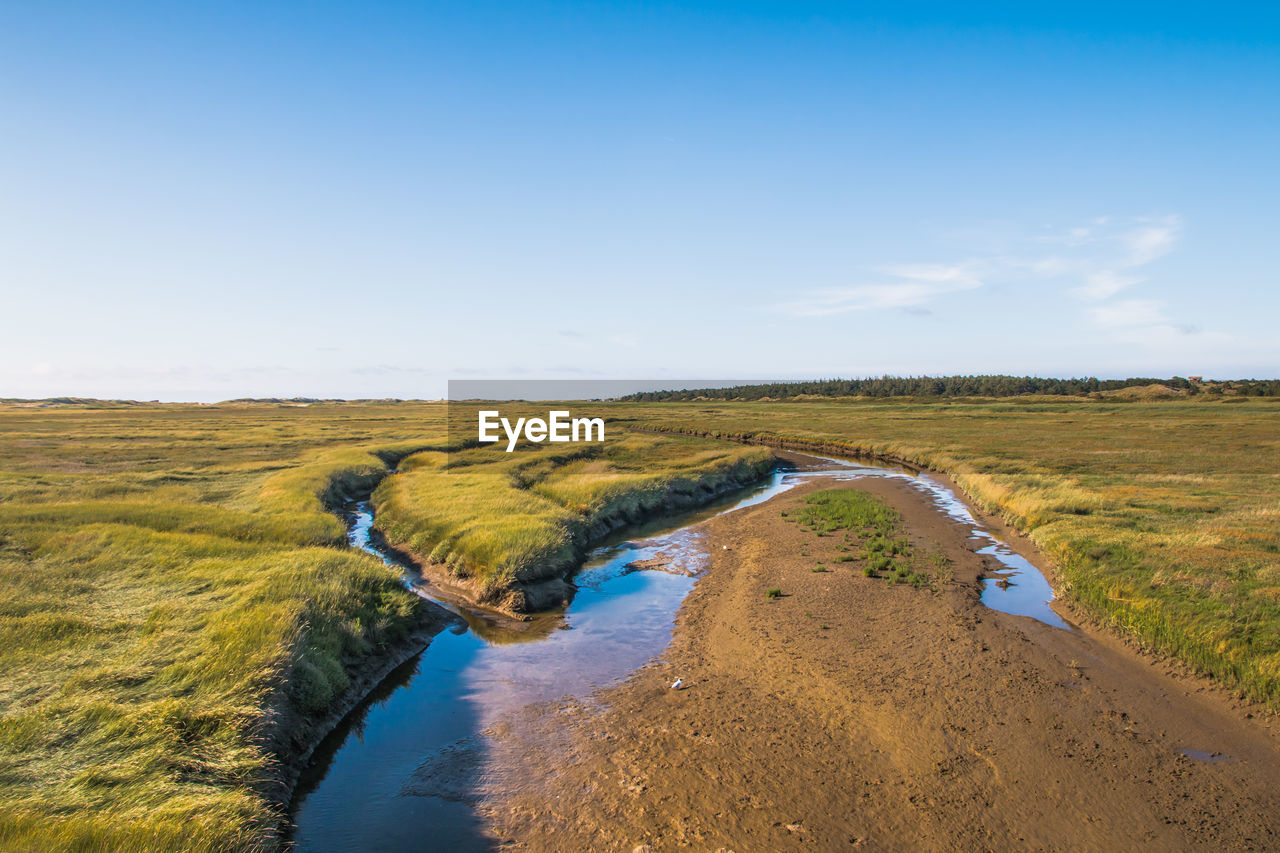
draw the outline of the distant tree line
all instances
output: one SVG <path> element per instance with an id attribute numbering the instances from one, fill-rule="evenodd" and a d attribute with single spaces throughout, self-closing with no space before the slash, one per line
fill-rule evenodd
<path id="1" fill-rule="evenodd" d="M 1251 380 L 1201 381 L 1178 377 L 1162 379 L 1137 377 L 1124 379 L 1072 378 L 1067 379 L 1001 375 L 935 377 L 923 376 L 834 379 L 753 384 L 732 387 L 648 392 L 637 393 L 620 399 L 637 402 L 684 401 L 699 399 L 777 399 L 801 396 L 834 397 L 858 396 L 869 397 L 915 397 L 938 398 L 963 397 L 1010 397 L 1035 394 L 1044 395 L 1078 396 L 1136 386 L 1162 385 L 1189 394 L 1221 394 L 1270 397 L 1280 396 L 1280 380 Z"/>

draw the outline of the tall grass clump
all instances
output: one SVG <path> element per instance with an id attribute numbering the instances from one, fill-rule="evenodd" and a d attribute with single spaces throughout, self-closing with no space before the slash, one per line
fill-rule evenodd
<path id="1" fill-rule="evenodd" d="M 387 480 L 374 494 L 378 527 L 391 543 L 427 561 L 446 567 L 454 578 L 472 584 L 483 601 L 499 603 L 514 585 L 537 582 L 566 573 L 581 559 L 587 544 L 610 530 L 670 510 L 699 505 L 717 495 L 756 481 L 774 466 L 773 455 L 765 450 L 731 447 L 704 440 L 624 434 L 611 442 L 567 451 L 535 445 L 510 454 L 496 447 L 477 447 L 448 453 L 428 452 L 408 456 L 396 477 Z"/>

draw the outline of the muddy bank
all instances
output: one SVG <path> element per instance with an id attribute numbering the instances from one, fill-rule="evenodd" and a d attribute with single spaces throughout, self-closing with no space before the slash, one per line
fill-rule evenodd
<path id="1" fill-rule="evenodd" d="M 775 448 L 781 458 L 794 454 L 818 453 L 849 459 L 866 459 L 892 465 L 901 465 L 927 474 L 959 495 L 964 495 L 974 516 L 1000 535 L 1014 552 L 1034 562 L 1053 589 L 1056 598 L 1054 606 L 1070 616 L 1072 622 L 1090 627 L 1098 641 L 1116 648 L 1123 646 L 1164 666 L 1168 671 L 1196 684 L 1198 689 L 1216 691 L 1227 697 L 1252 704 L 1256 700 L 1240 690 L 1239 674 L 1229 665 L 1214 671 L 1212 666 L 1198 665 L 1180 655 L 1177 643 L 1158 633 L 1140 632 L 1122 621 L 1095 596 L 1091 601 L 1082 597 L 1079 588 L 1071 589 L 1066 578 L 1071 561 L 1081 555 L 1067 551 L 1054 560 L 1045 555 L 1015 517 L 1008 517 L 1004 508 L 986 503 L 963 487 L 957 475 L 930 465 L 927 459 L 906 459 L 877 451 L 861 443 L 751 432 L 719 431 L 650 424 L 634 429 L 644 432 L 686 435 Z M 1275 714 L 1277 709 L 1260 708 L 1258 713 Z"/>
<path id="2" fill-rule="evenodd" d="M 416 578 L 415 584 L 419 594 L 428 596 L 460 612 L 493 620 L 508 629 L 519 630 L 522 623 L 528 622 L 537 611 L 553 609 L 572 596 L 572 586 L 565 577 L 551 578 L 538 588 L 540 608 L 520 611 L 504 606 L 502 600 L 494 601 L 486 599 L 481 588 L 467 579 L 457 577 L 445 566 L 421 557 L 410 550 L 393 545 L 381 530 L 375 527 L 369 530 L 369 543 Z"/>
<path id="3" fill-rule="evenodd" d="M 938 513 L 923 494 L 900 481 L 871 478 L 854 486 L 878 495 L 904 514 L 914 549 L 944 554 L 950 563 L 932 592 L 865 577 L 835 560 L 837 537 L 818 537 L 781 517 L 818 483 L 705 524 L 712 565 L 681 608 L 671 645 L 661 660 L 587 702 L 557 702 L 526 710 L 494 727 L 491 779 L 480 806 L 495 836 L 513 849 L 797 849 L 1275 849 L 1280 843 L 1280 742 L 1271 717 L 1145 659 L 1089 628 L 1066 630 L 983 607 L 978 580 L 989 568 L 967 528 Z M 819 560 L 832 571 L 812 571 Z"/>
<path id="4" fill-rule="evenodd" d="M 380 530 L 376 532 L 378 544 L 409 564 L 444 598 L 466 607 L 489 611 L 517 620 L 527 619 L 530 615 L 562 606 L 573 595 L 573 587 L 569 580 L 593 547 L 623 528 L 702 506 L 763 481 L 777 467 L 777 460 L 772 458 L 759 464 L 741 463 L 726 471 L 698 478 L 690 482 L 670 484 L 659 496 L 633 500 L 625 496 L 586 519 L 572 530 L 572 553 L 565 561 L 540 566 L 540 576 L 514 579 L 493 589 L 476 580 L 457 576 L 448 567 L 386 538 Z"/>

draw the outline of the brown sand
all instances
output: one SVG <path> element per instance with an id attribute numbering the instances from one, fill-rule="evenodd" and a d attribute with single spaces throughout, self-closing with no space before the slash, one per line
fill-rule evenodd
<path id="1" fill-rule="evenodd" d="M 712 565 L 681 608 L 672 644 L 661 660 L 586 703 L 560 703 L 529 711 L 492 731 L 491 788 L 481 808 L 508 849 L 548 850 L 723 849 L 739 851 L 877 849 L 979 850 L 1280 849 L 1280 744 L 1269 716 L 1089 628 L 1070 632 L 988 609 L 978 601 L 983 562 L 965 528 L 941 515 L 923 495 L 899 482 L 870 479 L 855 485 L 881 497 L 904 514 L 914 548 L 942 549 L 954 562 L 955 580 L 934 593 L 861 576 L 859 563 L 833 562 L 840 537 L 818 537 L 779 516 L 822 481 L 706 523 Z M 1221 754 L 1209 763 L 1184 756 L 1183 748 Z M 764 591 L 779 586 L 786 596 L 767 602 Z M 819 558 L 833 571 L 810 571 Z M 678 676 L 686 688 L 669 689 Z"/>

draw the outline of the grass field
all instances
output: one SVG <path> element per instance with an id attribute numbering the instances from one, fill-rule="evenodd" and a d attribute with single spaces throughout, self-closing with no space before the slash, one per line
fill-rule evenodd
<path id="1" fill-rule="evenodd" d="M 278 814 L 268 792 L 273 713 L 319 714 L 345 689 L 353 666 L 405 635 L 415 620 L 415 600 L 376 559 L 345 547 L 342 524 L 330 508 L 345 493 L 377 488 L 378 521 L 390 539 L 494 590 L 568 567 L 586 540 L 616 523 L 706 496 L 760 473 L 768 453 L 734 444 L 644 433 L 569 452 L 533 448 L 510 454 L 475 448 L 442 454 L 448 438 L 441 405 L 368 403 L 344 405 L 123 406 L 105 409 L 0 407 L 0 848 L 233 850 L 269 847 Z M 1280 400 L 1140 402 L 1014 399 L 999 401 L 854 401 L 598 404 L 616 435 L 623 424 L 835 451 L 886 455 L 950 473 L 972 498 L 1029 533 L 1053 560 L 1065 592 L 1101 621 L 1275 706 L 1280 695 Z M 821 559 L 823 571 L 842 567 L 845 555 L 889 577 L 900 532 L 873 507 L 811 504 L 803 521 L 815 532 L 854 536 Z M 400 462 L 402 474 L 383 480 L 391 462 Z"/>
<path id="2" fill-rule="evenodd" d="M 439 408 L 221 406 L 113 409 L 0 409 L 0 848 L 27 850 L 235 850 L 271 845 L 269 832 L 278 817 L 261 784 L 270 770 L 268 710 L 320 713 L 347 687 L 347 665 L 406 634 L 417 603 L 374 558 L 343 547 L 344 527 L 322 502 L 344 488 L 369 488 L 386 469 L 372 449 L 393 456 L 441 437 Z"/>
<path id="3" fill-rule="evenodd" d="M 947 401 L 910 399 L 734 403 L 698 402 L 619 406 L 614 415 L 654 428 L 841 452 L 886 455 L 950 474 L 973 500 L 1029 534 L 1052 560 L 1064 592 L 1091 615 L 1156 651 L 1172 655 L 1253 699 L 1280 706 L 1280 399 L 1205 398 L 1155 402 L 1041 398 Z"/>

